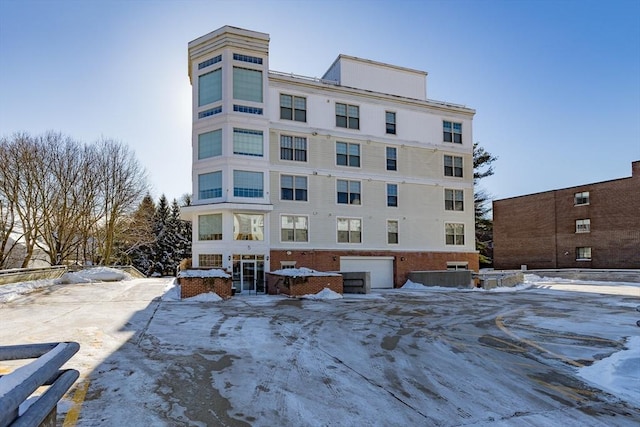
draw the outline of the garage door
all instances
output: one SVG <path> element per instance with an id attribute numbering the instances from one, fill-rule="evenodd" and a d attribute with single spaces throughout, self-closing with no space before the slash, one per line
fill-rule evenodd
<path id="1" fill-rule="evenodd" d="M 370 272 L 371 288 L 374 289 L 393 288 L 393 257 L 340 257 L 340 271 L 349 272 Z"/>

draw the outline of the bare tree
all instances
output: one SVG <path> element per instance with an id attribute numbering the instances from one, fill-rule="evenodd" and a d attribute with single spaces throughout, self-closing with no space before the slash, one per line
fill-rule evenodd
<path id="1" fill-rule="evenodd" d="M 0 191 L 0 269 L 9 267 L 8 262 L 18 243 L 18 238 L 15 225 L 16 225 L 15 211 L 13 206 L 13 202 L 4 197 L 1 188 Z"/>
<path id="2" fill-rule="evenodd" d="M 22 230 L 22 236 L 25 246 L 25 254 L 21 267 L 27 267 L 33 255 L 36 242 L 39 236 L 42 222 L 41 207 L 43 206 L 42 193 L 35 190 L 41 185 L 42 178 L 40 160 L 43 155 L 41 148 L 31 136 L 26 133 L 17 133 L 9 138 L 2 138 L 0 145 L 0 156 L 3 160 L 3 166 L 0 170 L 0 188 L 4 198 L 12 205 L 19 219 Z"/>
<path id="3" fill-rule="evenodd" d="M 95 191 L 98 197 L 98 217 L 100 218 L 98 238 L 99 251 L 101 255 L 101 263 L 108 266 L 113 260 L 115 241 L 121 226 L 124 215 L 130 213 L 136 208 L 137 204 L 148 190 L 146 171 L 141 167 L 134 154 L 127 146 L 117 141 L 106 139 L 102 139 L 96 143 L 97 162 L 96 166 L 97 178 Z"/>

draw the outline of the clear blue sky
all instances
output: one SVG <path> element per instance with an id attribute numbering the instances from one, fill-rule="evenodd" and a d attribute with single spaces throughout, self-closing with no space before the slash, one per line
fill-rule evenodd
<path id="1" fill-rule="evenodd" d="M 189 0 L 65 1 L 0 0 L 0 135 L 7 136 L 17 131 L 39 134 L 52 129 L 87 142 L 106 137 L 129 143 L 150 176 L 154 197 L 164 193 L 171 199 L 191 191 L 191 131 L 190 86 L 187 73 L 187 42 L 227 24 L 271 34 L 270 69 L 319 78 L 340 53 L 427 71 L 428 98 L 463 104 L 476 110 L 473 139 L 499 158 L 494 165 L 496 174 L 480 183 L 496 199 L 631 176 L 631 161 L 640 159 L 640 0 L 592 1 L 588 0 L 436 1 L 423 0 L 315 1 L 193 1 Z"/>

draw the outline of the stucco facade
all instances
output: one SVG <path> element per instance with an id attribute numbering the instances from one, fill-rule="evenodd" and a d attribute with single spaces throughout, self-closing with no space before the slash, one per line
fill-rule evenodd
<path id="1" fill-rule="evenodd" d="M 379 287 L 403 284 L 407 276 L 400 262 L 422 270 L 441 270 L 450 267 L 478 268 L 474 234 L 472 108 L 427 99 L 426 72 L 340 55 L 321 80 L 268 70 L 269 35 L 226 26 L 189 43 L 189 75 L 193 89 L 193 205 L 183 210 L 183 217 L 193 222 L 193 266 L 198 267 L 218 266 L 233 272 L 235 283 L 248 281 L 237 288 L 256 289 L 248 282 L 263 280 L 265 272 L 293 266 L 337 270 L 357 267 L 352 260 L 360 256 L 365 261 L 379 261 L 375 267 L 392 275 L 379 281 Z M 306 253 L 326 254 L 331 262 L 313 261 Z"/>
<path id="2" fill-rule="evenodd" d="M 640 160 L 632 163 L 632 177 L 625 178 L 500 200 L 493 201 L 494 239 L 494 266 L 498 269 L 514 269 L 526 265 L 528 269 L 563 268 L 609 268 L 613 269 L 640 268 Z"/>

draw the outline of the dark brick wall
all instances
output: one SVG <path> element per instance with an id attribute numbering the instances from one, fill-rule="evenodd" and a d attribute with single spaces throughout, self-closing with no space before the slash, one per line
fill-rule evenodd
<path id="1" fill-rule="evenodd" d="M 285 251 L 271 250 L 270 255 L 272 270 L 279 270 L 281 261 L 296 261 L 296 268 L 305 267 L 320 271 L 340 271 L 340 256 L 394 256 L 394 287 L 401 287 L 406 281 L 410 271 L 446 270 L 448 262 L 467 262 L 470 270 L 478 271 L 479 267 L 478 253 L 436 252 L 400 252 L 378 251 L 340 251 L 318 250 L 291 251 L 290 255 Z"/>
<path id="2" fill-rule="evenodd" d="M 231 278 L 210 277 L 183 277 L 178 280 L 181 287 L 181 299 L 188 298 L 204 293 L 214 292 L 220 297 L 225 299 L 232 296 L 232 282 Z"/>
<path id="3" fill-rule="evenodd" d="M 529 269 L 545 268 L 640 268 L 640 162 L 633 162 L 632 167 L 633 173 L 631 177 L 508 199 L 493 201 L 494 234 L 494 266 L 498 269 L 513 269 L 525 264 Z M 576 247 L 592 247 L 592 261 L 576 261 Z M 574 193 L 589 191 L 590 201 L 588 205 L 574 206 Z M 590 233 L 575 233 L 575 221 L 579 219 L 590 219 Z"/>
<path id="4" fill-rule="evenodd" d="M 284 294 L 292 296 L 299 296 L 311 294 L 315 294 L 326 288 L 343 295 L 343 280 L 342 276 L 319 276 L 297 277 L 295 278 L 267 273 L 267 293 L 271 295 L 276 294 Z"/>

